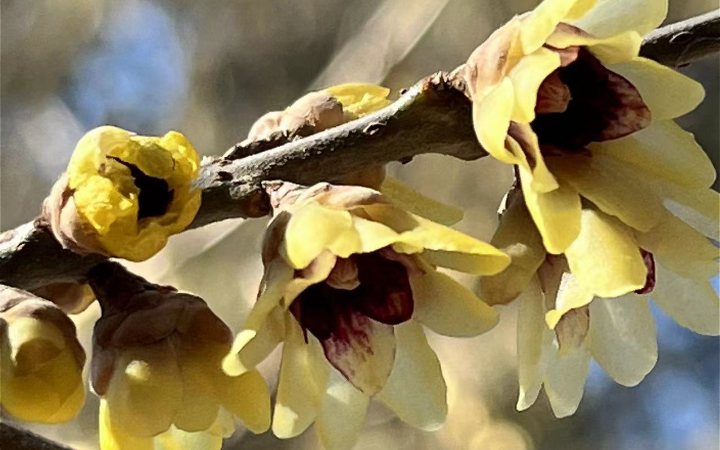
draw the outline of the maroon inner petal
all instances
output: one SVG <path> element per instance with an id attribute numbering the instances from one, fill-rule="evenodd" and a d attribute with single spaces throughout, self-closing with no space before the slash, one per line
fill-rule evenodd
<path id="1" fill-rule="evenodd" d="M 354 308 L 348 302 L 335 304 L 335 325 L 331 334 L 321 341 L 327 360 L 353 384 L 364 392 L 367 390 L 361 378 L 371 372 L 375 372 L 379 370 L 383 373 L 376 373 L 370 377 L 382 380 L 380 384 L 384 384 L 392 369 L 394 360 L 394 350 L 392 353 L 384 352 L 382 348 L 378 348 L 373 344 L 380 339 L 393 338 L 394 332 L 393 326 L 380 323 L 371 319 Z M 371 360 L 378 360 L 382 361 L 382 364 L 372 364 Z M 374 392 L 365 392 L 371 394 Z"/>
<path id="2" fill-rule="evenodd" d="M 656 271 L 654 257 L 652 253 L 641 248 L 640 247 L 640 251 L 647 269 L 647 276 L 645 285 L 640 289 L 635 291 L 635 293 L 640 294 L 647 294 L 651 293 L 654 289 L 656 282 Z"/>
<path id="3" fill-rule="evenodd" d="M 651 117 L 650 111 L 633 85 L 623 77 L 607 69 L 586 48 L 580 48 L 577 59 L 566 67 L 562 67 L 548 77 L 539 90 L 539 94 L 557 92 L 557 76 L 569 89 L 571 98 L 563 112 L 548 112 L 548 100 L 545 95 L 538 104 L 540 108 L 532 127 L 542 144 L 549 144 L 571 149 L 583 147 L 589 143 L 619 138 L 628 135 L 649 125 Z M 550 86 L 542 86 L 547 82 Z"/>
<path id="4" fill-rule="evenodd" d="M 376 253 L 354 255 L 353 260 L 358 266 L 360 285 L 355 291 L 354 304 L 359 311 L 378 322 L 393 325 L 399 324 L 409 320 L 413 313 L 414 305 L 411 287 L 407 270 L 403 264 L 397 261 L 393 261 L 385 258 Z"/>

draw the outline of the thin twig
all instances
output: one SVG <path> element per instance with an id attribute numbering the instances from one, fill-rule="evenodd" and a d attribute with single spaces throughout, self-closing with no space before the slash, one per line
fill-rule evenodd
<path id="1" fill-rule="evenodd" d="M 662 64 L 672 67 L 683 67 L 690 63 L 717 53 L 720 49 L 720 8 L 711 12 L 660 28 L 646 36 L 641 50 L 640 55 L 654 60 Z"/>

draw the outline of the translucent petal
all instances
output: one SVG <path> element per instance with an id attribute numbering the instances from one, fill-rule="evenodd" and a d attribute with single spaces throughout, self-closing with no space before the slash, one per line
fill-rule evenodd
<path id="1" fill-rule="evenodd" d="M 499 318 L 497 313 L 468 289 L 446 275 L 423 263 L 424 274 L 410 277 L 415 308 L 413 318 L 437 333 L 448 336 L 461 337 L 476 336 L 492 329 L 498 322 Z"/>
<path id="2" fill-rule="evenodd" d="M 557 48 L 567 48 L 571 46 L 581 46 L 585 47 L 606 66 L 623 62 L 630 61 L 638 55 L 640 47 L 642 43 L 642 38 L 636 31 L 630 31 L 604 38 L 600 38 L 590 35 L 577 33 L 574 29 L 567 27 L 559 27 L 547 40 L 547 45 Z"/>
<path id="3" fill-rule="evenodd" d="M 590 148 L 593 153 L 600 153 L 634 165 L 638 170 L 642 170 L 670 181 L 691 188 L 706 188 L 712 184 L 716 177 L 716 172 L 708 156 L 698 144 L 695 139 L 693 134 L 685 131 L 671 120 L 653 122 L 649 127 L 624 138 L 599 143 L 591 144 Z"/>
<path id="4" fill-rule="evenodd" d="M 625 386 L 635 386 L 652 370 L 657 360 L 657 347 L 655 323 L 645 297 L 630 294 L 616 299 L 598 299 L 590 304 L 590 328 L 586 344 L 593 357 L 606 372 L 617 382 Z"/>
<path id="5" fill-rule="evenodd" d="M 555 346 L 549 346 L 548 359 L 545 381 L 545 389 L 555 416 L 561 418 L 569 416 L 575 413 L 582 398 L 585 382 L 589 369 L 590 355 L 582 346 L 569 354 L 561 356 Z"/>
<path id="6" fill-rule="evenodd" d="M 384 388 L 376 397 L 396 413 L 401 420 L 413 426 L 428 431 L 438 430 L 445 422 L 447 414 L 446 385 L 442 375 L 440 364 L 435 353 L 428 344 L 421 326 L 412 320 L 396 326 L 396 337 L 398 346 L 394 369 Z"/>
<path id="7" fill-rule="evenodd" d="M 546 253 L 542 240 L 522 198 L 518 197 L 502 215 L 497 229 L 492 239 L 491 244 L 499 248 L 511 257 L 511 263 L 508 268 L 496 275 L 483 277 L 479 280 L 480 294 L 481 298 L 490 305 L 506 304 L 518 297 L 526 288 L 539 267 L 545 259 Z"/>
<path id="8" fill-rule="evenodd" d="M 717 293 L 709 282 L 682 277 L 670 271 L 661 264 L 656 264 L 657 283 L 651 297 L 660 308 L 675 320 L 678 324 L 700 334 L 716 336 L 720 334 L 720 301 Z"/>
<path id="9" fill-rule="evenodd" d="M 637 245 L 633 240 L 628 229 L 616 220 L 597 211 L 589 209 L 582 210 L 581 229 L 579 236 L 565 252 L 570 269 L 583 288 L 599 297 L 610 298 L 616 297 L 642 288 L 645 284 L 647 276 L 647 269 Z"/>
<path id="10" fill-rule="evenodd" d="M 549 253 L 559 254 L 565 251 L 578 235 L 580 231 L 580 215 L 581 207 L 580 198 L 577 191 L 559 179 L 559 188 L 553 191 L 545 193 L 540 193 L 534 190 L 531 186 L 532 181 L 529 173 L 521 169 L 520 175 L 523 192 L 527 207 L 543 239 L 544 245 Z"/>
<path id="11" fill-rule="evenodd" d="M 332 244 L 345 233 L 352 228 L 352 218 L 349 212 L 327 208 L 311 202 L 301 208 L 293 214 L 287 225 L 283 249 L 287 260 L 294 269 L 301 269 L 307 267 L 318 255 Z"/>
<path id="12" fill-rule="evenodd" d="M 706 237 L 678 218 L 671 214 L 666 212 L 657 226 L 645 233 L 635 233 L 638 245 L 654 254 L 656 260 L 669 269 L 683 276 L 701 281 L 706 281 L 718 274 L 718 264 L 716 260 L 720 255 L 720 251 Z"/>
<path id="13" fill-rule="evenodd" d="M 650 109 L 654 121 L 673 119 L 686 114 L 695 109 L 703 99 L 705 94 L 704 89 L 701 84 L 682 74 L 668 67 L 646 58 L 638 57 L 633 60 L 624 63 L 613 65 L 610 69 L 624 77 L 634 85 L 639 92 L 644 102 Z"/>
<path id="14" fill-rule="evenodd" d="M 315 425 L 320 441 L 326 450 L 350 450 L 357 441 L 364 423 L 370 398 L 358 390 L 337 373 L 333 372 L 330 377 L 328 387 L 324 397 L 321 410 Z"/>
<path id="15" fill-rule="evenodd" d="M 254 433 L 263 433 L 270 427 L 270 397 L 268 388 L 262 376 L 257 371 L 253 370 L 236 377 L 227 377 L 226 381 L 224 386 L 218 386 L 220 391 L 218 395 L 224 407 L 242 420 L 245 426 Z"/>
<path id="16" fill-rule="evenodd" d="M 514 93 L 512 79 L 506 78 L 481 101 L 473 101 L 473 121 L 476 134 L 482 147 L 496 159 L 509 164 L 519 164 L 523 162 L 505 148 L 505 141 L 514 107 Z"/>
<path id="17" fill-rule="evenodd" d="M 391 198 L 393 201 L 412 213 L 444 225 L 450 226 L 462 220 L 464 213 L 462 209 L 449 205 L 444 204 L 417 192 L 401 181 L 393 177 L 387 176 L 380 187 L 381 192 Z"/>
<path id="18" fill-rule="evenodd" d="M 523 53 L 526 55 L 530 54 L 540 48 L 555 29 L 557 25 L 567 17 L 571 12 L 578 13 L 578 10 L 572 11 L 578 0 L 545 0 L 538 5 L 523 21 L 523 26 L 521 30 L 521 38 Z"/>
<path id="19" fill-rule="evenodd" d="M 151 437 L 167 430 L 173 422 L 174 416 L 181 403 L 183 386 L 173 348 L 166 340 L 153 345 L 124 350 L 118 360 L 105 397 L 113 417 L 113 425 L 136 436 Z"/>
<path id="20" fill-rule="evenodd" d="M 630 30 L 636 31 L 642 36 L 656 28 L 664 21 L 668 10 L 668 0 L 627 0 L 620 2 L 613 0 L 599 0 L 593 9 L 581 17 L 569 22 L 589 33 L 602 38 L 618 34 Z"/>
<path id="21" fill-rule="evenodd" d="M 104 398 L 100 400 L 99 421 L 99 438 L 101 450 L 154 450 L 154 437 L 141 437 L 132 435 L 113 425 L 111 418 L 111 413 L 107 402 Z"/>
<path id="22" fill-rule="evenodd" d="M 672 198 L 666 199 L 665 204 L 666 208 L 701 233 L 706 236 L 720 243 L 720 194 L 712 189 L 706 189 L 696 190 L 689 192 L 684 189 L 677 189 L 667 193 Z"/>
<path id="23" fill-rule="evenodd" d="M 535 109 L 538 91 L 541 83 L 556 69 L 560 66 L 560 58 L 557 52 L 544 48 L 540 48 L 531 54 L 524 56 L 509 73 L 509 77 L 512 82 L 514 90 L 514 106 L 511 119 L 515 122 L 525 124 L 532 122 L 535 117 Z"/>
<path id="24" fill-rule="evenodd" d="M 523 411 L 535 403 L 541 389 L 545 370 L 542 364 L 543 349 L 551 344 L 552 336 L 543 321 L 544 307 L 542 295 L 537 279 L 533 278 L 527 288 L 521 296 L 518 312 L 517 333 L 517 347 L 519 395 L 516 407 L 519 411 Z"/>
<path id="25" fill-rule="evenodd" d="M 308 335 L 308 343 L 304 341 L 303 333 L 296 321 L 291 315 L 287 313 L 285 322 L 286 334 L 279 377 L 276 402 L 273 416 L 272 429 L 275 435 L 282 439 L 294 437 L 300 434 L 314 422 L 321 406 L 327 384 L 329 369 L 320 344 L 312 335 Z"/>
<path id="26" fill-rule="evenodd" d="M 604 212 L 617 217 L 626 224 L 638 230 L 646 231 L 652 228 L 659 220 L 663 212 L 662 200 L 658 194 L 657 180 L 647 176 L 632 166 L 602 154 L 594 154 L 590 157 L 581 155 L 575 156 L 564 155 L 560 157 L 547 158 L 548 165 L 554 173 L 575 188 L 581 195 L 594 203 Z"/>
<path id="27" fill-rule="evenodd" d="M 546 313 L 546 320 L 547 324 L 551 329 L 555 327 L 565 313 L 569 312 L 570 310 L 582 307 L 590 303 L 594 297 L 593 293 L 582 283 L 578 279 L 574 274 L 566 272 L 561 275 L 560 284 L 556 295 L 554 308 Z"/>
<path id="28" fill-rule="evenodd" d="M 407 213 L 392 205 L 375 205 L 364 209 L 373 220 L 381 222 L 401 233 L 394 247 L 397 251 L 404 253 L 413 253 L 423 251 L 423 257 L 432 264 L 474 274 L 496 274 L 509 265 L 509 257 L 492 246 L 453 229 Z"/>

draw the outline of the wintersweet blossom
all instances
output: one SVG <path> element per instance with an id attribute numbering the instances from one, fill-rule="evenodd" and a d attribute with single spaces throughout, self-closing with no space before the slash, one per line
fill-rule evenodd
<path id="1" fill-rule="evenodd" d="M 642 2 L 579 0 L 546 0 L 533 11 L 513 19 L 497 31 L 473 53 L 463 70 L 473 102 L 474 125 L 479 141 L 493 157 L 516 167 L 527 206 L 549 253 L 559 254 L 568 249 L 581 232 L 582 204 L 588 202 L 632 228 L 644 233 L 654 229 L 664 218 L 666 205 L 704 219 L 703 229 L 718 234 L 718 195 L 709 188 L 716 176 L 712 164 L 690 135 L 671 120 L 694 109 L 704 97 L 702 85 L 671 69 L 638 55 L 643 36 L 661 23 L 667 14 L 667 0 Z"/>
<path id="2" fill-rule="evenodd" d="M 91 283 L 103 308 L 103 315 L 95 325 L 92 367 L 92 388 L 101 397 L 100 414 L 100 441 L 102 450 L 151 450 L 159 447 L 168 450 L 221 449 L 223 439 L 234 432 L 233 415 L 237 415 L 249 430 L 257 433 L 264 432 L 270 426 L 270 402 L 267 386 L 258 372 L 253 369 L 239 376 L 230 377 L 221 371 L 221 360 L 231 348 L 232 335 L 229 329 L 200 298 L 148 283 L 141 279 L 128 279 L 123 269 L 102 265 L 95 269 Z"/>
<path id="3" fill-rule="evenodd" d="M 717 274 L 718 249 L 704 236 L 668 211 L 654 228 L 646 232 L 635 230 L 593 207 L 582 209 L 580 234 L 562 256 L 546 253 L 540 236 L 520 193 L 509 197 L 509 205 L 491 242 L 513 256 L 512 265 L 502 273 L 480 279 L 480 293 L 492 304 L 503 304 L 520 296 L 517 332 L 520 395 L 517 406 L 522 411 L 534 403 L 543 384 L 555 414 L 559 417 L 574 414 L 581 399 L 591 357 L 617 382 L 626 386 L 636 386 L 653 368 L 657 359 L 655 324 L 648 303 L 648 296 L 664 311 L 681 325 L 701 334 L 720 335 L 720 301 L 709 280 Z"/>
<path id="4" fill-rule="evenodd" d="M 84 402 L 85 392 L 82 377 L 85 354 L 77 339 L 74 323 L 53 303 L 16 289 L 2 286 L 0 292 L 0 382 L 2 392 L 0 401 L 4 410 L 12 416 L 20 420 L 48 424 L 55 424 L 69 421 L 78 413 Z"/>
<path id="5" fill-rule="evenodd" d="M 183 231 L 192 221 L 200 206 L 200 191 L 192 189 L 192 182 L 198 174 L 199 160 L 195 150 L 182 134 L 172 131 L 161 137 L 139 136 L 116 127 L 102 126 L 87 133 L 78 143 L 71 158 L 66 173 L 56 185 L 46 204 L 46 213 L 49 217 L 55 237 L 66 247 L 83 253 L 95 252 L 137 261 L 148 259 L 164 247 L 169 236 Z"/>
<path id="6" fill-rule="evenodd" d="M 271 187 L 275 216 L 266 233 L 263 249 L 265 271 L 257 302 L 222 366 L 229 375 L 240 375 L 262 361 L 280 342 L 284 342 L 272 428 L 276 436 L 287 439 L 299 435 L 314 422 L 323 445 L 329 449 L 348 449 L 357 441 L 371 396 L 379 399 L 407 423 L 430 431 L 443 425 L 447 413 L 446 388 L 437 358 L 428 344 L 422 326 L 447 336 L 475 336 L 492 328 L 498 320 L 497 314 L 467 289 L 439 270 L 438 266 L 475 274 L 495 274 L 506 267 L 510 259 L 492 246 L 403 210 L 373 189 L 321 183 L 305 190 L 287 184 Z"/>

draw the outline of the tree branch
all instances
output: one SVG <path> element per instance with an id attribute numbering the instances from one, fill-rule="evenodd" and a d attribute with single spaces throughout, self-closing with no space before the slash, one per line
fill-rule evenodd
<path id="1" fill-rule="evenodd" d="M 366 166 L 398 161 L 405 162 L 420 154 L 439 153 L 467 160 L 475 159 L 486 155 L 474 136 L 470 101 L 464 96 L 462 83 L 443 73 L 425 78 L 409 89 L 395 102 L 381 111 L 317 134 L 288 142 L 288 136 L 276 136 L 274 140 L 237 144 L 221 157 L 204 159 L 196 185 L 203 190 L 202 207 L 191 227 L 195 228 L 224 219 L 261 217 L 269 213 L 268 199 L 261 185 L 262 181 L 280 179 L 303 184 L 334 180 Z M 49 232 L 43 220 L 38 219 L 0 235 L 0 283 L 29 290 L 55 282 L 84 281 L 87 271 L 105 258 L 96 255 L 82 256 L 61 248 Z M 664 27 L 651 34 L 642 47 L 641 54 L 667 65 L 681 65 L 709 55 L 720 48 L 719 11 Z"/>
<path id="2" fill-rule="evenodd" d="M 14 425 L 4 422 L 0 422 L 0 449 L 5 450 L 72 450 L 72 449 L 49 440 L 29 431 L 14 426 Z"/>
<path id="3" fill-rule="evenodd" d="M 711 12 L 660 28 L 646 36 L 641 49 L 640 55 L 654 60 L 662 64 L 673 67 L 683 67 L 690 63 L 717 53 L 720 49 L 720 9 Z"/>

